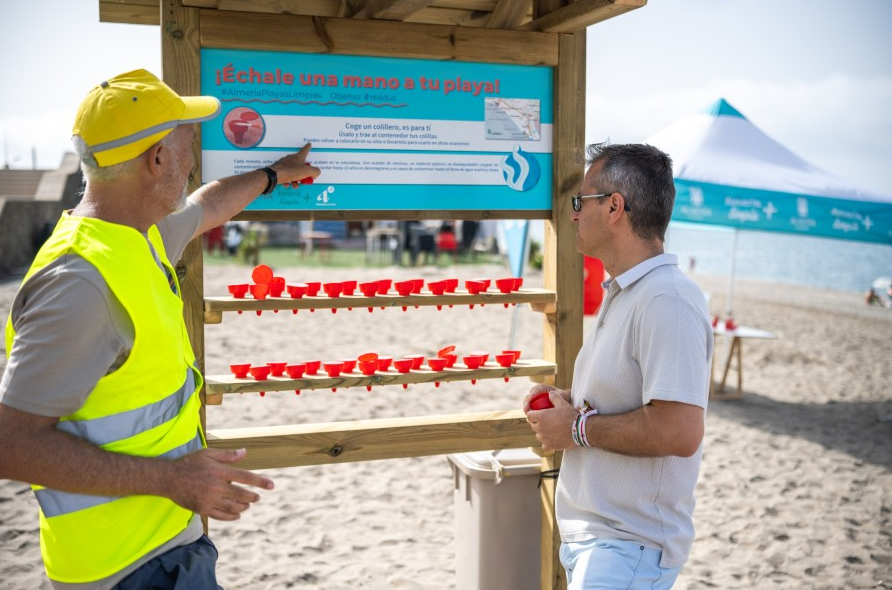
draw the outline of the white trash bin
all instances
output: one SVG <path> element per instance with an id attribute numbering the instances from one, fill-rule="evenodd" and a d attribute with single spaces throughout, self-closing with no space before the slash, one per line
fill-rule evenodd
<path id="1" fill-rule="evenodd" d="M 508 449 L 495 452 L 487 451 L 447 455 L 452 467 L 454 479 L 456 590 L 538 590 L 540 586 L 540 563 L 541 505 L 538 485 L 541 471 L 541 458 L 529 449 Z"/>

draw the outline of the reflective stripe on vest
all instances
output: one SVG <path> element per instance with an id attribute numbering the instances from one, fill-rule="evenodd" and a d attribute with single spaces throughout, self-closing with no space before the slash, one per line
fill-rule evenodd
<path id="1" fill-rule="evenodd" d="M 120 496 L 102 496 L 73 493 L 44 488 L 33 491 L 44 515 L 48 518 L 74 512 L 118 500 Z M 201 434 L 197 433 L 192 440 L 159 456 L 159 458 L 171 460 L 184 456 L 192 452 L 199 450 L 203 447 Z"/>
<path id="2" fill-rule="evenodd" d="M 186 371 L 186 380 L 179 389 L 167 397 L 152 404 L 120 413 L 87 420 L 62 420 L 57 425 L 57 429 L 100 446 L 130 437 L 160 425 L 176 417 L 195 389 L 194 373 L 191 368 Z"/>

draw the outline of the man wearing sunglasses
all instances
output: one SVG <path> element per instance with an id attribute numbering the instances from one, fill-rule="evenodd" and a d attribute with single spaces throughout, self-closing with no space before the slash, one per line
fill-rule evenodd
<path id="1" fill-rule="evenodd" d="M 671 158 L 653 146 L 596 144 L 588 147 L 589 165 L 580 193 L 571 197 L 578 251 L 602 260 L 611 278 L 605 282 L 606 295 L 592 332 L 587 336 L 575 361 L 572 391 L 537 384 L 523 402 L 527 418 L 544 449 L 564 451 L 556 495 L 556 516 L 562 539 L 560 557 L 567 574 L 569 590 L 598 589 L 670 589 L 689 554 L 693 538 L 694 489 L 700 468 L 713 339 L 706 302 L 701 290 L 679 270 L 676 255 L 664 253 L 664 240 L 675 197 Z M 545 390 L 554 408 L 532 411 L 529 399 Z"/>

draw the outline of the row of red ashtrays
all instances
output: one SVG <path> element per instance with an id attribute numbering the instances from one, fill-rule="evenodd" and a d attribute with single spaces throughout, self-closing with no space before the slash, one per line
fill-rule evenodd
<path id="1" fill-rule="evenodd" d="M 397 373 L 406 374 L 413 370 L 423 370 L 425 361 L 430 371 L 439 372 L 451 368 L 479 369 L 489 361 L 490 354 L 486 352 L 476 351 L 460 357 L 465 367 L 454 367 L 459 357 L 454 351 L 455 347 L 451 346 L 441 350 L 436 357 L 427 358 L 422 354 L 408 355 L 398 359 L 388 356 L 381 356 L 376 353 L 366 353 L 354 359 L 341 359 L 334 361 L 325 361 L 315 360 L 292 364 L 284 362 L 270 362 L 263 365 L 252 365 L 250 363 L 230 364 L 230 370 L 236 378 L 245 379 L 250 375 L 256 380 L 261 381 L 273 377 L 282 377 L 286 375 L 292 379 L 299 379 L 307 375 L 313 376 L 318 375 L 321 368 L 330 377 L 338 377 L 344 374 L 358 372 L 365 376 L 372 376 L 379 372 L 389 372 L 392 366 Z M 520 350 L 505 350 L 493 357 L 498 366 L 508 368 L 515 364 L 521 355 Z M 403 383 L 403 388 L 407 388 L 408 384 Z M 439 382 L 435 382 L 435 386 L 439 387 Z M 371 391 L 371 386 L 366 387 Z"/>
<path id="2" fill-rule="evenodd" d="M 335 282 L 314 282 L 286 284 L 284 277 L 271 277 L 268 283 L 240 284 L 227 285 L 229 292 L 235 299 L 244 299 L 249 291 L 254 299 L 261 300 L 271 297 L 282 297 L 285 291 L 293 299 L 319 296 L 321 289 L 329 298 L 337 298 L 342 295 L 354 296 L 357 289 L 366 297 L 391 294 L 391 288 L 402 297 L 421 293 L 425 285 L 424 279 L 414 279 L 394 282 L 391 278 L 359 283 L 354 280 Z M 430 281 L 426 284 L 429 295 L 440 295 L 456 293 L 459 285 L 459 279 L 445 279 L 437 281 Z M 517 291 L 522 287 L 523 278 L 517 277 L 495 279 L 495 285 L 499 292 L 507 294 Z M 464 280 L 466 292 L 473 295 L 487 292 L 494 280 L 488 278 Z M 332 313 L 336 313 L 336 309 L 332 307 Z M 403 312 L 408 308 L 403 305 Z M 437 309 L 443 309 L 438 304 Z M 262 312 L 257 310 L 258 316 Z M 370 312 L 374 309 L 369 307 Z"/>

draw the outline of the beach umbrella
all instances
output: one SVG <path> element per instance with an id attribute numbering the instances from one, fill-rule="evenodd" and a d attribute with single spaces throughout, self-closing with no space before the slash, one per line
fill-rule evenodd
<path id="1" fill-rule="evenodd" d="M 672 158 L 677 195 L 671 220 L 735 228 L 726 312 L 731 315 L 738 230 L 743 229 L 768 231 L 888 244 L 892 244 L 892 197 L 862 189 L 807 162 L 767 135 L 724 99 L 719 99 L 704 110 L 681 120 L 648 138 L 645 142 L 667 152 Z"/>

